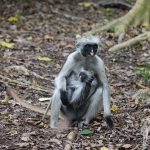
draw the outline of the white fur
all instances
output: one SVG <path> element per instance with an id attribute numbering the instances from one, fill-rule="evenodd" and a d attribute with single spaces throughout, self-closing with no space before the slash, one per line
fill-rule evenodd
<path id="1" fill-rule="evenodd" d="M 76 45 L 76 50 L 80 50 L 79 51 L 87 44 L 95 44 L 99 45 L 100 41 L 99 37 L 97 36 L 91 36 L 93 35 L 86 37 L 85 36 L 77 40 Z"/>

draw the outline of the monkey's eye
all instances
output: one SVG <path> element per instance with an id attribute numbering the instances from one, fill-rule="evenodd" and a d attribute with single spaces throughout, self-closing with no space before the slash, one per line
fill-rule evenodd
<path id="1" fill-rule="evenodd" d="M 91 47 L 93 47 L 93 50 L 97 50 L 98 48 L 98 46 L 99 45 L 95 44 Z"/>
<path id="2" fill-rule="evenodd" d="M 87 44 L 84 46 L 84 49 L 88 49 L 87 50 L 91 48 L 91 45 Z"/>

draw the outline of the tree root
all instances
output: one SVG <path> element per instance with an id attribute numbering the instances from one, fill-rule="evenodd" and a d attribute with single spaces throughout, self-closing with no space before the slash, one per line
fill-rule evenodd
<path id="1" fill-rule="evenodd" d="M 116 33 L 116 34 L 119 38 L 118 39 L 118 43 L 121 43 L 123 39 L 128 28 L 128 27 L 132 27 L 136 26 L 141 25 L 147 28 L 148 30 L 150 27 L 150 5 L 149 1 L 143 0 L 137 0 L 133 8 L 124 16 L 111 22 L 108 24 L 102 27 L 101 28 L 100 24 L 96 27 L 90 31 L 85 33 L 84 35 L 98 34 L 99 33 L 103 31 L 108 31 Z"/>
<path id="2" fill-rule="evenodd" d="M 35 90 L 47 93 L 51 92 L 49 90 L 45 89 L 42 87 L 34 87 L 36 86 L 26 84 L 22 82 L 16 81 L 18 80 L 13 80 L 7 77 L 5 77 L 1 75 L 0 74 L 0 78 L 3 80 L 0 80 L 2 82 L 6 85 L 16 85 L 16 84 L 21 87 L 26 87 L 26 88 Z M 6 81 L 3 81 L 4 80 Z"/>
<path id="3" fill-rule="evenodd" d="M 148 39 L 150 39 L 150 32 L 146 31 L 148 32 L 144 32 L 144 33 L 137 36 L 129 40 L 122 43 L 116 45 L 110 48 L 108 51 L 115 51 L 123 49 L 123 48 L 131 46 L 141 41 Z"/>

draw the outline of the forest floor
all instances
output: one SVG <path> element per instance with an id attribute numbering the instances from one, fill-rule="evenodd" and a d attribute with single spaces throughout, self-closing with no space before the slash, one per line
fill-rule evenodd
<path id="1" fill-rule="evenodd" d="M 49 117 L 45 118 L 43 123 L 35 124 L 42 119 L 42 115 L 16 104 L 15 100 L 7 94 L 5 86 L 6 84 L 15 89 L 16 93 L 21 99 L 25 99 L 29 103 L 36 105 L 45 109 L 48 102 L 41 102 L 39 98 L 51 97 L 54 89 L 54 79 L 69 54 L 73 51 L 76 37 L 89 30 L 99 22 L 103 24 L 128 12 L 120 9 L 106 9 L 99 6 L 97 1 L 95 6 L 86 7 L 79 5 L 79 1 L 60 0 L 34 1 L 0 1 L 0 41 L 4 41 L 9 43 L 0 42 L 0 129 L 0 150 L 17 150 L 62 150 L 67 142 L 67 134 L 74 129 L 71 128 L 63 130 L 59 128 L 57 130 L 53 130 L 48 127 L 49 121 Z M 149 115 L 149 108 L 141 107 L 136 107 L 145 105 L 146 101 L 133 96 L 142 88 L 137 86 L 137 83 L 144 86 L 150 85 L 150 81 L 145 82 L 143 76 L 134 71 L 139 66 L 150 63 L 150 43 L 146 41 L 141 42 L 133 47 L 126 48 L 122 51 L 113 52 L 109 52 L 108 49 L 117 43 L 117 37 L 112 33 L 101 33 L 102 47 L 98 54 L 105 62 L 107 75 L 111 88 L 111 96 L 112 103 L 116 109 L 113 108 L 114 129 L 109 131 L 101 113 L 86 127 L 95 133 L 88 135 L 81 135 L 78 131 L 76 137 L 72 144 L 72 149 L 87 150 L 97 150 L 104 146 L 107 147 L 113 147 L 114 150 L 141 150 L 143 139 L 141 128 L 143 123 L 143 119 Z M 126 35 L 125 40 L 135 36 L 140 32 L 135 29 L 131 29 L 128 35 Z M 14 45 L 9 44 L 14 42 Z"/>

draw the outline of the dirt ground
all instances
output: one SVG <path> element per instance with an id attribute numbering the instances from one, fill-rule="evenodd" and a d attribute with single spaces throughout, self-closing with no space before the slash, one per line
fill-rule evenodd
<path id="1" fill-rule="evenodd" d="M 59 71 L 67 57 L 74 50 L 74 46 L 76 37 L 89 30 L 99 22 L 103 24 L 128 12 L 120 9 L 105 9 L 98 5 L 98 1 L 94 1 L 96 6 L 85 7 L 80 5 L 78 0 L 71 1 L 67 0 L 56 0 L 34 1 L 26 0 L 15 1 L 0 1 L 0 41 L 14 43 L 14 48 L 9 48 L 4 46 L 0 46 L 0 150 L 62 150 L 67 142 L 67 134 L 74 129 L 60 130 L 53 130 L 48 127 L 50 117 L 46 117 L 43 123 L 34 124 L 42 119 L 42 115 L 16 104 L 14 99 L 6 93 L 5 85 L 7 84 L 16 90 L 18 95 L 29 103 L 36 105 L 45 109 L 48 103 L 39 101 L 39 98 L 46 98 L 52 95 L 54 87 L 53 83 L 55 76 Z M 112 112 L 115 126 L 113 130 L 108 129 L 101 113 L 90 123 L 87 129 L 94 131 L 94 134 L 85 136 L 78 132 L 76 137 L 72 144 L 72 149 L 87 150 L 98 150 L 103 146 L 111 148 L 115 150 L 141 150 L 143 139 L 141 131 L 142 123 L 142 119 L 146 118 L 149 114 L 146 108 L 139 108 L 135 109 L 137 105 L 143 105 L 145 101 L 137 101 L 132 97 L 138 90 L 137 83 L 144 85 L 148 85 L 144 81 L 142 76 L 136 74 L 135 69 L 138 65 L 143 65 L 150 62 L 150 43 L 144 41 L 133 47 L 125 48 L 123 51 L 111 52 L 106 51 L 113 45 L 117 44 L 117 39 L 113 33 L 100 33 L 102 43 L 102 47 L 98 54 L 105 62 L 107 75 L 111 88 L 111 97 L 112 103 L 118 108 Z M 135 29 L 131 29 L 125 40 L 129 39 L 140 32 Z M 16 21 L 11 21 L 7 18 L 15 17 L 19 19 Z M 16 66 L 22 66 L 23 69 L 17 69 Z"/>

